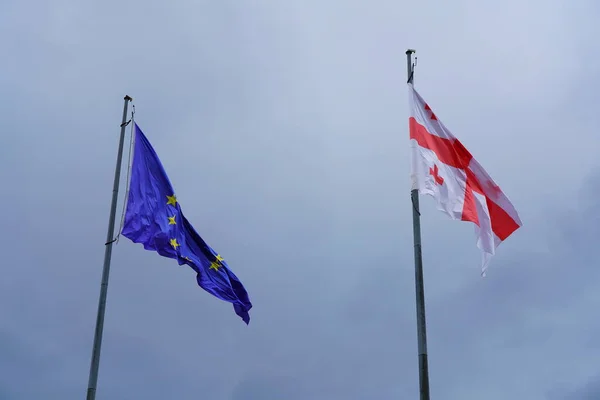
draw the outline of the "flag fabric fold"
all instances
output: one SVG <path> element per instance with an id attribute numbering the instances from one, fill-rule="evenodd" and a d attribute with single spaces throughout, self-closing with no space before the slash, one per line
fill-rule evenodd
<path id="1" fill-rule="evenodd" d="M 196 272 L 198 285 L 217 298 L 232 303 L 236 313 L 248 324 L 250 319 L 249 311 L 252 307 L 249 297 L 242 283 L 230 269 L 224 259 L 205 242 L 185 217 L 170 181 L 156 153 L 148 140 L 136 123 L 134 129 L 134 151 L 122 235 L 137 243 L 141 243 L 146 250 L 155 251 L 162 256 L 174 259 L 181 265 L 186 264 Z"/>
<path id="2" fill-rule="evenodd" d="M 499 244 L 507 238 L 522 225 L 519 215 L 508 198 L 483 168 L 462 144 L 444 125 L 437 117 L 431 108 L 409 83 L 409 101 L 410 109 L 409 126 L 411 150 L 411 179 L 412 189 L 417 189 L 419 194 L 433 196 L 439 209 L 455 220 L 469 221 L 475 224 L 478 248 L 482 251 L 482 272 L 484 276 L 490 260 Z"/>

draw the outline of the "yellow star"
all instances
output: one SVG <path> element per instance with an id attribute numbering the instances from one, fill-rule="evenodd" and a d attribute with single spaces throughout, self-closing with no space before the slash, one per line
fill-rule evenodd
<path id="1" fill-rule="evenodd" d="M 169 223 L 169 225 L 174 225 L 176 224 L 175 220 L 175 216 L 171 216 L 173 217 L 168 217 Z"/>
<path id="2" fill-rule="evenodd" d="M 175 206 L 177 202 L 176 196 L 174 195 L 170 196 L 166 196 L 168 200 L 167 203 L 167 205 L 173 205 Z"/>
<path id="3" fill-rule="evenodd" d="M 211 262 L 210 269 L 215 269 L 213 270 L 218 271 L 222 266 L 221 261 L 224 261 L 223 257 L 217 254 L 215 257 L 215 261 Z"/>
<path id="4" fill-rule="evenodd" d="M 179 246 L 180 246 L 180 245 L 175 238 L 171 239 L 170 242 L 171 246 L 175 249 Z"/>

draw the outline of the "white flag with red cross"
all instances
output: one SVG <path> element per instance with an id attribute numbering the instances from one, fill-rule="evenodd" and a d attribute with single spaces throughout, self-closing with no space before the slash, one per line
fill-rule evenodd
<path id="1" fill-rule="evenodd" d="M 511 202 L 482 167 L 462 144 L 443 124 L 436 116 L 431 108 L 409 83 L 409 96 L 410 110 L 409 127 L 412 159 L 411 166 L 412 189 L 417 189 L 420 194 L 430 195 L 436 200 L 438 209 L 449 215 L 452 219 L 474 222 L 478 248 L 483 252 L 482 272 L 484 276 L 490 260 L 499 244 L 507 238 L 523 224 Z"/>

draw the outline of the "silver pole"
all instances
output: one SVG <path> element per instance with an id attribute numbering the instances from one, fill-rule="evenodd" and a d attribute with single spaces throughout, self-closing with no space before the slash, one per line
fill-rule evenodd
<path id="1" fill-rule="evenodd" d="M 128 105 L 132 98 L 125 95 L 118 152 L 114 180 L 111 206 L 110 210 L 107 236 L 105 246 L 105 252 L 101 283 L 101 287 L 99 299 L 91 362 L 86 400 L 95 400 L 101 349 L 108 285 L 114 232 L 115 220 L 122 161 L 125 134 L 127 123 L 126 119 L 127 115 Z"/>
<path id="2" fill-rule="evenodd" d="M 420 400 L 430 400 L 427 348 L 426 321 L 425 309 L 424 286 L 422 258 L 421 237 L 419 202 L 419 195 L 417 189 L 412 189 L 411 194 L 413 221 L 414 252 L 415 268 L 416 315 L 417 319 L 418 352 L 419 372 Z M 407 67 L 408 83 L 414 83 L 414 67 L 412 61 L 412 55 L 416 51 L 409 48 L 406 52 L 407 60 Z"/>

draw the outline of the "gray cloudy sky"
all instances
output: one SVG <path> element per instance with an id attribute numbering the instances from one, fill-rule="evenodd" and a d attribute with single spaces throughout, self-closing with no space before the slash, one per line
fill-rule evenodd
<path id="1" fill-rule="evenodd" d="M 599 5 L 591 0 L 410 2 L 377 0 L 233 1 L 51 1 L 4 0 L 0 5 L 0 128 L 0 177 L 3 184 L 2 277 L 0 281 L 0 400 L 73 399 L 85 397 L 123 95 L 135 97 L 136 119 L 160 155 L 188 218 L 244 282 L 254 303 L 250 327 L 243 324 L 229 304 L 216 300 L 196 286 L 193 272 L 124 239 L 114 248 L 98 399 L 322 400 L 345 399 L 415 399 L 418 391 L 411 220 L 409 197 L 405 48 L 417 48 L 416 87 L 440 117 L 482 163 L 517 206 L 525 225 L 500 247 L 486 279 L 481 279 L 472 225 L 448 220 L 428 197 L 422 200 L 424 253 L 432 398 L 452 400 L 583 400 L 600 398 L 600 273 L 598 256 L 600 173 L 598 157 Z"/>

